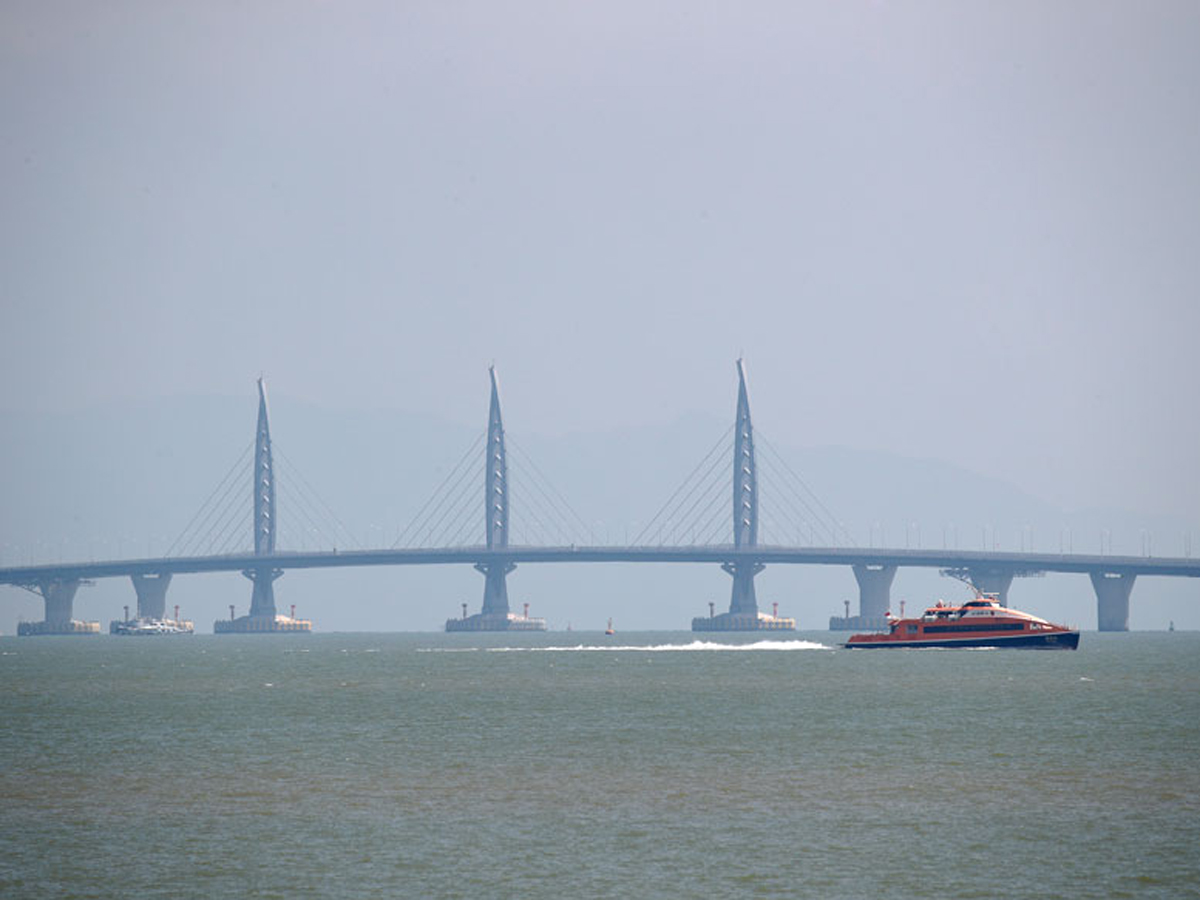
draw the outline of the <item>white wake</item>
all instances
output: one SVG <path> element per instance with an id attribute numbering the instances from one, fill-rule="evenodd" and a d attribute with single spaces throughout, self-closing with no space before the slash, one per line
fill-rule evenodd
<path id="1" fill-rule="evenodd" d="M 571 646 L 458 648 L 421 648 L 426 652 L 554 653 L 571 652 L 685 652 L 706 651 L 729 652 L 764 651 L 829 650 L 834 648 L 815 642 L 800 640 L 765 640 L 743 644 L 735 644 L 696 640 L 685 644 L 623 645 L 588 645 L 582 644 Z"/>

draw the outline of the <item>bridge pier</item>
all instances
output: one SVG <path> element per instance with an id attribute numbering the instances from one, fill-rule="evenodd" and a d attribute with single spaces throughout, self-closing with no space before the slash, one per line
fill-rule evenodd
<path id="1" fill-rule="evenodd" d="M 506 576 L 516 568 L 515 564 L 509 563 L 477 563 L 474 568 L 485 576 L 485 585 L 482 606 L 482 614 L 503 617 L 507 617 L 509 610 Z"/>
<path id="2" fill-rule="evenodd" d="M 1115 573 L 1093 572 L 1090 576 L 1097 598 L 1098 631 L 1128 632 L 1129 628 L 1129 601 L 1136 575 L 1131 573 Z"/>
<path id="3" fill-rule="evenodd" d="M 987 595 L 994 595 L 1002 607 L 1008 607 L 1008 592 L 1014 577 L 1014 573 L 994 570 L 976 569 L 968 569 L 968 577 L 971 584 L 979 593 Z"/>
<path id="4" fill-rule="evenodd" d="M 155 575 L 147 575 L 133 574 L 131 578 L 137 598 L 137 618 L 142 619 L 165 620 L 166 601 L 166 593 L 172 578 L 171 573 L 162 573 Z"/>
<path id="5" fill-rule="evenodd" d="M 464 606 L 464 616 L 460 619 L 447 620 L 445 628 L 446 632 L 513 631 L 546 631 L 545 618 L 528 617 L 528 603 L 524 615 L 510 614 L 506 578 L 517 566 L 512 563 L 489 562 L 475 564 L 474 568 L 485 576 L 484 594 L 481 613 L 473 615 L 466 615 Z"/>
<path id="6" fill-rule="evenodd" d="M 45 617 L 45 624 L 50 627 L 63 628 L 71 624 L 73 612 L 73 601 L 80 583 L 80 579 L 69 579 L 65 580 L 43 581 L 39 583 L 38 588 L 44 599 Z"/>
<path id="7" fill-rule="evenodd" d="M 283 570 L 267 567 L 243 570 L 242 575 L 251 580 L 253 585 L 249 615 L 234 618 L 231 604 L 231 619 L 214 621 L 214 634 L 244 633 L 311 633 L 312 621 L 277 614 L 272 583 L 283 574 Z"/>
<path id="8" fill-rule="evenodd" d="M 851 566 L 859 588 L 859 615 L 840 617 L 834 616 L 830 617 L 830 631 L 883 630 L 887 628 L 887 614 L 890 608 L 890 589 L 897 569 L 897 565 L 878 565 L 859 564 Z"/>
<path id="9" fill-rule="evenodd" d="M 872 566 L 868 565 L 853 565 L 853 572 L 859 587 L 860 597 L 859 618 L 883 619 L 890 609 L 890 588 L 897 570 L 897 565 Z"/>
<path id="10" fill-rule="evenodd" d="M 68 579 L 47 579 L 38 582 L 35 588 L 29 588 L 43 597 L 45 617 L 41 622 L 21 622 L 18 626 L 18 635 L 25 636 L 40 635 L 94 634 L 99 633 L 99 623 L 73 620 L 73 602 L 78 588 L 83 580 L 76 578 Z"/>
<path id="11" fill-rule="evenodd" d="M 283 574 L 283 570 L 264 568 L 244 570 L 242 574 L 247 578 L 251 580 L 253 585 L 249 615 L 255 618 L 267 618 L 274 619 L 276 615 L 276 607 L 273 586 L 273 582 Z"/>
<path id="12" fill-rule="evenodd" d="M 178 613 L 180 609 L 176 605 L 174 618 L 169 625 L 166 615 L 166 593 L 172 577 L 170 571 L 153 574 L 132 574 L 131 578 L 137 597 L 137 617 L 131 621 L 128 616 L 129 607 L 125 606 L 125 619 L 110 621 L 109 633 L 115 635 L 194 634 L 194 623 L 190 621 L 180 621 Z"/>
<path id="13" fill-rule="evenodd" d="M 727 613 L 692 618 L 692 631 L 743 631 L 776 630 L 795 631 L 795 619 L 776 615 L 760 614 L 758 610 L 754 581 L 755 576 L 766 568 L 761 562 L 726 563 L 720 567 L 733 578 L 730 607 Z"/>
<path id="14" fill-rule="evenodd" d="M 754 578 L 757 574 L 765 569 L 765 565 L 758 563 L 741 564 L 731 563 L 722 563 L 722 569 L 733 577 L 729 615 L 744 615 L 750 617 L 757 617 L 758 609 L 754 582 Z"/>

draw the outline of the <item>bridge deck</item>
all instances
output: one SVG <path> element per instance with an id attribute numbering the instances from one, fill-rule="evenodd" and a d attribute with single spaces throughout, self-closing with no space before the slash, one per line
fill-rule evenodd
<path id="1" fill-rule="evenodd" d="M 46 564 L 0 568 L 0 584 L 33 585 L 43 581 L 102 578 L 161 573 L 182 574 L 189 573 L 368 566 L 523 563 L 739 563 L 890 566 L 938 568 L 973 568 L 1016 574 L 1032 574 L 1045 572 L 1090 573 L 1200 577 L 1200 559 L 1133 556 L 932 550 L 765 546 L 736 548 L 731 545 L 710 546 L 643 547 L 621 546 L 508 547 L 500 549 L 477 546 L 451 548 L 297 552 L 276 552 L 262 556 L 249 553 L 212 556 L 137 559 Z"/>

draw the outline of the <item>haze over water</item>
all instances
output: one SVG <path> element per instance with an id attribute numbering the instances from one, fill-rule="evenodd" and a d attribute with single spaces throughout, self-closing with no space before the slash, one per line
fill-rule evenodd
<path id="1" fill-rule="evenodd" d="M 1200 634 L 1085 634 L 1078 652 L 952 651 L 850 653 L 819 631 L 781 639 L 698 640 L 688 632 L 599 635 L 324 634 L 276 638 L 199 636 L 177 639 L 0 639 L 0 895 L 23 897 L 563 897 L 1032 897 L 1196 896 L 1200 836 Z"/>

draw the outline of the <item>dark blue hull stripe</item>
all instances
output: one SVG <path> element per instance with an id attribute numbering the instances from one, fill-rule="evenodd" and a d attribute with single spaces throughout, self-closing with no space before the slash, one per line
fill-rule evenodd
<path id="1" fill-rule="evenodd" d="M 1079 631 L 1042 634 L 1025 634 L 1013 636 L 985 636 L 966 638 L 893 641 L 849 642 L 844 645 L 847 649 L 905 648 L 977 648 L 982 647 L 1052 649 L 1076 649 L 1079 641 Z"/>

